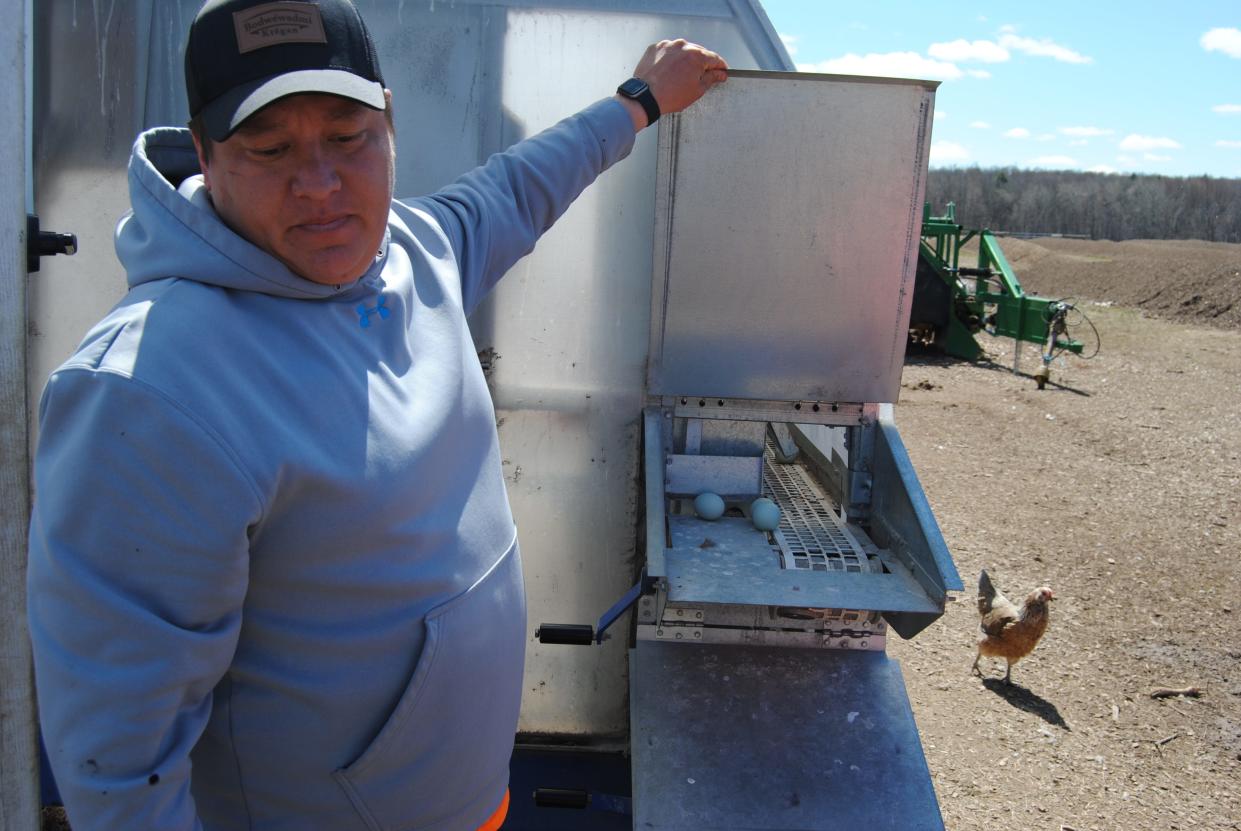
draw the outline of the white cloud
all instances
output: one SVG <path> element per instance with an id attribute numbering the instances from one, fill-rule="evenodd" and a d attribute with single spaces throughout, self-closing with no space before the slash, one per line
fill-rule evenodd
<path id="1" fill-rule="evenodd" d="M 1029 130 L 1025 128 L 1017 127 L 1019 128 L 1013 128 L 1003 133 L 1003 136 L 1009 138 L 1016 138 L 1020 139 L 1029 138 L 1031 134 Z"/>
<path id="2" fill-rule="evenodd" d="M 1171 161 L 1173 157 L 1151 153 L 1143 153 L 1143 160 L 1150 162 L 1162 162 Z"/>
<path id="3" fill-rule="evenodd" d="M 956 80 L 962 78 L 963 72 L 953 64 L 930 59 L 913 52 L 896 52 L 892 53 L 869 53 L 863 56 L 851 53 L 815 64 L 798 64 L 800 71 L 853 75 L 876 76 L 908 78 L 925 78 L 943 80 Z"/>
<path id="4" fill-rule="evenodd" d="M 1233 28 L 1214 28 L 1202 35 L 1199 44 L 1207 51 L 1219 51 L 1233 58 L 1241 58 L 1241 29 Z"/>
<path id="5" fill-rule="evenodd" d="M 1101 164 L 1090 167 L 1086 170 L 1090 172 L 1106 174 L 1113 174 L 1117 172 L 1117 169 L 1107 165 Z"/>
<path id="6" fill-rule="evenodd" d="M 1222 148 L 1241 149 L 1241 140 L 1217 140 L 1214 145 Z"/>
<path id="7" fill-rule="evenodd" d="M 1007 50 L 993 42 L 984 40 L 968 41 L 964 39 L 959 39 L 954 41 L 931 44 L 927 51 L 931 57 L 950 62 L 958 62 L 977 61 L 985 63 L 998 63 L 1010 60 L 1010 54 Z"/>
<path id="8" fill-rule="evenodd" d="M 1071 157 L 1060 155 L 1047 155 L 1045 156 L 1040 156 L 1030 160 L 1027 164 L 1034 167 L 1061 168 L 1072 168 L 1078 166 L 1078 162 Z"/>
<path id="9" fill-rule="evenodd" d="M 1019 36 L 1010 32 L 1002 35 L 999 40 L 999 44 L 1003 47 L 1033 56 L 1049 57 L 1062 62 L 1080 64 L 1092 63 L 1093 59 L 1046 39 L 1039 40 Z"/>
<path id="10" fill-rule="evenodd" d="M 1153 137 L 1134 134 L 1130 134 L 1121 141 L 1119 146 L 1121 150 L 1134 152 L 1141 151 L 1148 151 L 1160 149 L 1181 149 L 1182 145 L 1173 139 L 1165 137 Z"/>
<path id="11" fill-rule="evenodd" d="M 971 153 L 963 146 L 953 142 L 942 141 L 940 142 L 933 142 L 930 151 L 930 163 L 942 165 L 970 161 Z"/>
<path id="12" fill-rule="evenodd" d="M 1054 134 L 1047 133 L 1038 135 L 1035 139 L 1036 141 L 1043 142 L 1052 141 L 1056 139 L 1056 135 Z"/>
<path id="13" fill-rule="evenodd" d="M 796 56 L 798 50 L 796 45 L 798 38 L 792 35 L 780 34 L 779 36 L 785 47 L 790 57 Z"/>
<path id="14" fill-rule="evenodd" d="M 1088 146 L 1089 142 L 1087 139 L 1075 139 L 1068 142 L 1068 146 L 1075 147 Z"/>
<path id="15" fill-rule="evenodd" d="M 991 125 L 984 121 L 975 121 L 970 123 L 969 127 L 976 129 L 990 129 Z"/>
<path id="16" fill-rule="evenodd" d="M 967 75 L 974 78 L 986 80 L 991 78 L 992 74 L 988 71 L 979 69 L 967 69 L 965 71 Z"/>
<path id="17" fill-rule="evenodd" d="M 1241 104 L 1220 104 L 1212 107 L 1212 111 L 1221 114 L 1237 114 L 1241 113 Z"/>
<path id="18" fill-rule="evenodd" d="M 1059 132 L 1064 135 L 1076 137 L 1096 137 L 1109 135 L 1113 134 L 1114 130 L 1088 126 L 1076 126 L 1074 127 L 1063 127 L 1059 128 Z"/>

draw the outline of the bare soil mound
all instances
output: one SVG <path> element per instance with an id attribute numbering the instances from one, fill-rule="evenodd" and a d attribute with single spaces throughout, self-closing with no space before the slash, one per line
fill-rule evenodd
<path id="1" fill-rule="evenodd" d="M 1106 302 L 1142 309 L 1158 317 L 1190 323 L 1199 323 L 1231 329 L 1241 328 L 1241 244 L 1178 240 L 1091 241 L 1048 237 L 1029 240 L 1002 238 L 1001 246 L 1025 289 L 1042 296 Z"/>

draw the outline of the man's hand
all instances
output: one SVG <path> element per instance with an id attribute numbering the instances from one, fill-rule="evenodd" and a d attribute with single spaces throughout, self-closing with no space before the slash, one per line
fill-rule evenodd
<path id="1" fill-rule="evenodd" d="M 726 80 L 728 66 L 721 56 L 705 48 L 682 39 L 661 41 L 648 47 L 632 74 L 647 83 L 660 109 L 660 113 L 665 115 L 683 110 L 700 98 L 712 86 Z M 648 125 L 646 114 L 636 102 L 621 98 L 628 108 L 638 131 Z"/>

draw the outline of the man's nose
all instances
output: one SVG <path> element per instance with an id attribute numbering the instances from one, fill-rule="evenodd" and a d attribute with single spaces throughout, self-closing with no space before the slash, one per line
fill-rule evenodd
<path id="1" fill-rule="evenodd" d="M 335 163 L 329 156 L 321 151 L 311 151 L 306 154 L 299 165 L 293 178 L 293 194 L 298 197 L 316 199 L 324 198 L 340 188 L 341 180 Z"/>

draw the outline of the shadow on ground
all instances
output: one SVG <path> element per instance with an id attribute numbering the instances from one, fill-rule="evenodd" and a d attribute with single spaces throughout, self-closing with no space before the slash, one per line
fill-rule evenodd
<path id="1" fill-rule="evenodd" d="M 986 678 L 981 681 L 985 687 L 1013 706 L 1024 711 L 1038 716 L 1048 723 L 1071 732 L 1071 727 L 1066 723 L 1055 705 L 1028 689 L 1015 684 L 1005 683 L 1002 679 Z"/>

